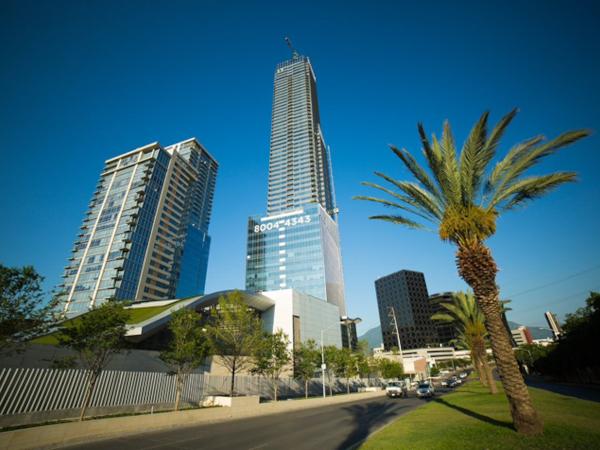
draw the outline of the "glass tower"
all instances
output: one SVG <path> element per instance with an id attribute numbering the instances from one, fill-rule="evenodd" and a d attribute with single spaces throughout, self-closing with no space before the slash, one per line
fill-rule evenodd
<path id="1" fill-rule="evenodd" d="M 104 169 L 90 203 L 59 288 L 61 293 L 61 310 L 69 317 L 80 314 L 110 298 L 133 300 L 158 300 L 203 293 L 207 267 L 210 238 L 207 234 L 218 164 L 197 140 L 192 139 L 164 148 L 158 143 L 153 143 L 106 161 Z"/>
<path id="2" fill-rule="evenodd" d="M 329 152 L 321 130 L 317 97 L 316 78 L 309 59 L 295 53 L 292 59 L 278 64 L 275 70 L 270 156 L 267 216 L 250 216 L 248 224 L 248 239 L 246 277 L 246 289 L 254 291 L 265 291 L 291 288 L 337 305 L 342 317 L 346 314 L 343 277 L 337 218 Z"/>

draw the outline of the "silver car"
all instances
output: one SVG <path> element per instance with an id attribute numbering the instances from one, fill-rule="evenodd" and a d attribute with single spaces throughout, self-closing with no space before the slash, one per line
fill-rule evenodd
<path id="1" fill-rule="evenodd" d="M 417 397 L 420 398 L 424 398 L 433 397 L 434 393 L 434 391 L 433 387 L 429 384 L 419 384 L 419 385 L 416 390 Z"/>

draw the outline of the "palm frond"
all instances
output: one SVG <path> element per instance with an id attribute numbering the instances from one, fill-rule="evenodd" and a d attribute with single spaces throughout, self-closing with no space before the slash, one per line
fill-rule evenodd
<path id="1" fill-rule="evenodd" d="M 492 195 L 488 209 L 492 208 L 499 203 L 497 199 L 501 197 L 506 198 L 505 191 L 510 190 L 520 177 L 530 168 L 541 161 L 542 159 L 555 153 L 560 149 L 565 147 L 590 134 L 589 130 L 574 130 L 562 134 L 556 138 L 544 144 L 522 151 L 509 163 L 501 180 L 497 185 Z"/>
<path id="2" fill-rule="evenodd" d="M 432 195 L 439 203 L 443 203 L 443 199 L 438 188 L 427 173 L 409 152 L 405 149 L 399 149 L 392 145 L 390 145 L 391 150 L 397 155 L 407 168 L 415 177 Z"/>
<path id="3" fill-rule="evenodd" d="M 442 156 L 441 152 L 439 148 L 434 148 L 430 143 L 422 123 L 418 123 L 418 130 L 423 147 L 423 152 L 428 162 L 428 164 L 434 176 L 440 185 L 440 176 L 442 169 Z"/>
<path id="4" fill-rule="evenodd" d="M 401 204 L 387 200 L 369 196 L 356 196 L 352 198 L 355 200 L 366 201 L 383 204 L 385 206 L 390 207 L 397 208 L 431 221 L 431 218 L 413 209 Z"/>
<path id="5" fill-rule="evenodd" d="M 467 206 L 472 200 L 478 184 L 485 168 L 484 159 L 485 161 L 484 152 L 487 136 L 487 123 L 489 112 L 485 111 L 482 115 L 471 131 L 461 150 L 460 161 L 460 178 L 462 201 L 463 205 Z"/>
<path id="6" fill-rule="evenodd" d="M 450 124 L 447 120 L 444 124 L 441 143 L 443 159 L 443 171 L 445 182 L 447 185 L 447 202 L 451 204 L 459 204 L 461 201 L 461 195 L 460 176 L 457 159 L 455 143 Z"/>
<path id="7" fill-rule="evenodd" d="M 369 219 L 374 220 L 380 220 L 406 226 L 410 228 L 419 229 L 426 229 L 423 225 L 401 216 L 397 215 L 380 215 L 376 216 L 370 216 Z"/>
<path id="8" fill-rule="evenodd" d="M 547 175 L 528 177 L 515 183 L 507 189 L 490 203 L 490 207 L 499 209 L 508 210 L 515 208 L 530 200 L 541 197 L 562 184 L 576 181 L 576 172 L 558 172 Z"/>
<path id="9" fill-rule="evenodd" d="M 411 212 L 430 221 L 435 222 L 438 220 L 436 216 L 432 214 L 413 198 L 403 194 L 399 193 L 387 188 L 371 182 L 360 182 L 364 186 L 372 187 L 386 193 L 395 198 L 413 207 L 415 210 Z"/>
<path id="10" fill-rule="evenodd" d="M 452 315 L 448 314 L 440 313 L 436 313 L 431 316 L 431 319 L 437 321 L 449 322 L 453 322 L 456 320 L 455 319 Z"/>
<path id="11" fill-rule="evenodd" d="M 516 160 L 520 159 L 522 155 L 526 154 L 530 149 L 545 139 L 540 135 L 527 140 L 513 147 L 502 160 L 497 163 L 491 173 L 484 187 L 484 196 L 498 189 L 500 183 L 504 178 Z"/>
<path id="12" fill-rule="evenodd" d="M 442 211 L 435 200 L 430 193 L 425 190 L 417 184 L 412 182 L 398 181 L 380 172 L 375 172 L 375 175 L 384 179 L 395 186 L 411 198 L 424 209 L 428 211 L 433 216 L 440 220 L 442 219 L 443 215 Z"/>

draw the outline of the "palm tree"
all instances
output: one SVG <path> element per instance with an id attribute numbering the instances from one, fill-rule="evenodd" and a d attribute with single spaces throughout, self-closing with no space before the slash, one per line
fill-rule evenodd
<path id="1" fill-rule="evenodd" d="M 498 268 L 490 250 L 484 241 L 495 233 L 499 213 L 511 210 L 545 194 L 564 183 L 575 181 L 576 174 L 572 172 L 558 172 L 545 175 L 524 176 L 528 170 L 558 150 L 588 135 L 588 130 L 569 131 L 548 142 L 543 136 L 537 136 L 514 146 L 493 168 L 489 167 L 502 136 L 517 112 L 513 110 L 501 119 L 488 135 L 488 112 L 484 113 L 473 128 L 458 155 L 450 125 L 446 120 L 440 141 L 434 135 L 430 142 L 421 123 L 418 128 L 429 171 L 425 170 L 407 150 L 390 147 L 418 182 L 400 181 L 379 172 L 374 173 L 390 184 L 391 189 L 374 183 L 362 183 L 390 195 L 389 199 L 361 196 L 355 198 L 375 202 L 400 210 L 400 214 L 377 215 L 370 218 L 418 229 L 425 228 L 421 220 L 437 225 L 440 238 L 457 245 L 456 262 L 459 274 L 471 288 L 485 316 L 486 328 L 490 336 L 492 349 L 508 400 L 515 428 L 523 434 L 540 434 L 543 430 L 542 423 L 534 407 L 512 351 L 510 338 L 503 324 L 496 276 Z"/>
<path id="2" fill-rule="evenodd" d="M 467 349 L 470 351 L 473 364 L 479 374 L 479 378 L 484 385 L 488 386 L 492 394 L 497 394 L 497 388 L 490 368 L 487 360 L 486 345 L 486 339 L 488 335 L 485 325 L 485 318 L 473 295 L 469 293 L 458 292 L 454 294 L 451 301 L 438 303 L 447 311 L 435 313 L 431 318 L 434 320 L 453 323 L 458 333 L 455 343 L 459 346 Z"/>

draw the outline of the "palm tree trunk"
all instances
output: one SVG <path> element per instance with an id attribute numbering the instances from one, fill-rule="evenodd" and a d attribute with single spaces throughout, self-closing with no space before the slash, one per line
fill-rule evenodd
<path id="1" fill-rule="evenodd" d="M 304 383 L 305 385 L 304 390 L 306 400 L 308 397 L 308 379 L 305 379 Z"/>
<path id="2" fill-rule="evenodd" d="M 498 392 L 497 388 L 496 383 L 493 377 L 492 371 L 489 364 L 487 360 L 487 354 L 482 361 L 482 365 L 484 378 L 486 378 L 490 391 L 491 394 L 497 394 Z"/>
<path id="3" fill-rule="evenodd" d="M 505 392 L 508 399 L 515 429 L 520 433 L 528 435 L 534 435 L 543 433 L 543 424 L 534 407 L 526 385 L 518 367 L 512 348 L 510 338 L 503 323 L 498 288 L 496 282 L 496 274 L 498 269 L 490 250 L 481 242 L 459 245 L 457 256 L 457 264 L 460 276 L 471 286 L 477 301 L 485 316 L 485 323 L 491 342 L 492 350 Z"/>

